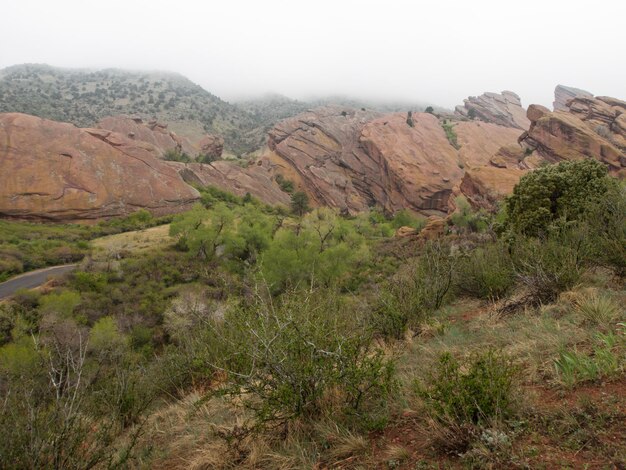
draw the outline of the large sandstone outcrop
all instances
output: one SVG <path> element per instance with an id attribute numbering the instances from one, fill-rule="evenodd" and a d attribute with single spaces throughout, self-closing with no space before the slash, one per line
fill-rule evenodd
<path id="1" fill-rule="evenodd" d="M 589 98 L 581 97 L 568 101 L 568 111 L 550 111 L 546 108 L 538 105 L 531 105 L 528 110 L 528 116 L 532 123 L 528 132 L 520 136 L 520 142 L 540 155 L 548 161 L 555 162 L 562 160 L 579 160 L 585 158 L 594 158 L 605 163 L 613 173 L 623 173 L 626 166 L 626 103 L 617 99 L 606 97 Z"/>
<path id="2" fill-rule="evenodd" d="M 553 107 L 555 111 L 567 111 L 568 107 L 567 105 L 570 100 L 577 97 L 582 97 L 593 98 L 593 95 L 591 93 L 584 90 L 572 87 L 561 85 L 557 85 L 554 92 L 555 98 L 553 103 Z"/>
<path id="3" fill-rule="evenodd" d="M 436 116 L 426 113 L 413 113 L 413 126 L 407 124 L 407 115 L 403 113 L 381 115 L 365 111 L 349 110 L 338 107 L 323 107 L 280 122 L 270 131 L 268 143 L 271 153 L 265 157 L 276 164 L 279 172 L 309 194 L 315 203 L 338 208 L 350 214 L 377 205 L 390 213 L 405 208 L 427 214 L 442 214 L 448 211 L 450 198 L 464 175 L 463 168 L 490 165 L 490 160 L 502 145 L 515 145 L 522 130 L 483 122 L 446 122 L 457 135 L 457 147 L 449 141 L 441 121 Z"/>
<path id="4" fill-rule="evenodd" d="M 497 202 L 501 200 L 506 196 L 511 194 L 515 186 L 526 171 L 519 168 L 509 168 L 505 170 L 494 166 L 486 166 L 466 170 L 460 185 L 460 191 L 466 198 L 474 208 L 482 208 L 491 211 L 497 209 Z"/>
<path id="5" fill-rule="evenodd" d="M 150 144 L 138 143 L 110 131 L 99 129 L 80 129 L 70 124 L 60 123 L 18 113 L 0 114 L 0 215 L 8 217 L 62 221 L 79 221 L 125 215 L 144 207 L 156 214 L 166 214 L 186 209 L 199 198 L 198 192 L 184 182 L 176 170 L 156 158 L 148 148 Z"/>
<path id="6" fill-rule="evenodd" d="M 464 105 L 455 107 L 455 113 L 462 116 L 508 127 L 516 128 L 524 130 L 528 129 L 530 122 L 527 118 L 519 96 L 512 92 L 504 90 L 501 94 L 488 92 L 476 97 L 470 97 L 464 100 Z"/>
<path id="7" fill-rule="evenodd" d="M 290 205 L 290 195 L 282 190 L 275 181 L 272 165 L 268 160 L 263 159 L 253 163 L 246 168 L 241 167 L 227 161 L 217 161 L 210 164 L 167 162 L 168 164 L 177 170 L 185 182 L 192 185 L 207 186 L 214 186 L 242 197 L 249 193 L 268 204 L 277 205 Z"/>
<path id="8" fill-rule="evenodd" d="M 208 155 L 213 158 L 219 158 L 223 152 L 224 141 L 222 137 L 211 135 L 205 135 L 202 139 L 195 141 L 180 136 L 168 129 L 168 124 L 153 120 L 145 122 L 141 117 L 133 117 L 122 115 L 105 117 L 97 123 L 97 127 L 118 133 L 131 140 L 151 144 L 159 157 L 163 157 L 167 151 L 183 152 L 191 156 Z"/>

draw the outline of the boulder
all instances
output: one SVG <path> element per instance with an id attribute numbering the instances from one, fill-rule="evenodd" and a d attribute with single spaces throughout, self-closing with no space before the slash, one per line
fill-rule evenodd
<path id="1" fill-rule="evenodd" d="M 212 159 L 220 159 L 223 152 L 224 146 L 224 140 L 221 136 L 211 135 L 207 135 L 198 142 L 199 149 L 199 153 L 206 156 L 210 157 Z"/>
<path id="2" fill-rule="evenodd" d="M 436 216 L 430 216 L 427 221 L 426 225 L 419 233 L 418 238 L 423 241 L 430 241 L 435 240 L 441 238 L 445 234 L 446 230 L 446 219 Z"/>
<path id="3" fill-rule="evenodd" d="M 397 229 L 395 233 L 395 237 L 402 238 L 412 236 L 417 234 L 417 230 L 414 228 L 406 226 L 402 226 Z"/>

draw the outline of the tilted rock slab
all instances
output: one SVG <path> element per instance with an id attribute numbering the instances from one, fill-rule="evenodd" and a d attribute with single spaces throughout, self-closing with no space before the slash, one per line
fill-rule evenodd
<path id="1" fill-rule="evenodd" d="M 271 153 L 265 157 L 277 165 L 278 172 L 309 194 L 314 203 L 337 208 L 346 213 L 354 213 L 376 206 L 392 213 L 405 208 L 425 214 L 446 214 L 450 208 L 449 201 L 464 175 L 464 167 L 489 165 L 491 157 L 504 145 L 516 145 L 522 130 L 481 122 L 452 122 L 461 147 L 457 149 L 448 139 L 440 121 L 436 116 L 426 113 L 412 113 L 413 127 L 407 123 L 407 115 L 403 113 L 384 114 L 334 107 L 323 107 L 280 122 L 270 131 L 268 143 Z"/>
<path id="2" fill-rule="evenodd" d="M 575 98 L 568 102 L 568 111 L 550 111 L 541 105 L 531 105 L 528 110 L 528 116 L 532 123 L 528 132 L 519 137 L 521 144 L 535 150 L 548 161 L 553 162 L 564 160 L 578 160 L 586 158 L 594 158 L 608 165 L 610 172 L 623 174 L 626 167 L 626 103 L 618 99 L 607 97 Z"/>
<path id="3" fill-rule="evenodd" d="M 154 156 L 151 144 L 131 140 L 120 134 L 100 129 L 80 129 L 71 124 L 61 123 L 19 113 L 0 114 L 0 216 L 28 219 L 63 221 L 84 221 L 126 215 L 143 208 L 157 215 L 173 213 L 189 208 L 199 197 L 199 193 L 184 182 L 176 170 Z"/>
<path id="4" fill-rule="evenodd" d="M 461 116 L 472 118 L 473 117 L 479 120 L 507 127 L 517 128 L 523 130 L 527 130 L 531 122 L 527 119 L 525 109 L 522 107 L 520 97 L 516 94 L 510 91 L 504 91 L 500 93 L 487 92 L 477 97 L 470 97 L 464 100 L 464 105 L 455 107 L 455 113 Z"/>
<path id="5" fill-rule="evenodd" d="M 587 91 L 580 89 L 572 87 L 561 85 L 557 85 L 554 92 L 555 98 L 553 103 L 553 107 L 555 111 L 568 111 L 568 102 L 573 99 L 578 97 L 582 97 L 593 98 L 593 94 Z"/>

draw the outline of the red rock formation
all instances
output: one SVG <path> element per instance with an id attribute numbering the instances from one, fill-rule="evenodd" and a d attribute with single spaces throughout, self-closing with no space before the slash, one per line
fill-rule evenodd
<path id="1" fill-rule="evenodd" d="M 501 200 L 506 196 L 512 193 L 514 187 L 518 182 L 521 177 L 527 171 L 517 168 L 511 168 L 503 169 L 492 166 L 486 166 L 466 170 L 460 185 L 460 190 L 473 207 L 478 208 L 482 208 L 491 211 L 497 209 L 497 202 Z"/>
<path id="2" fill-rule="evenodd" d="M 97 127 L 121 134 L 127 138 L 136 141 L 151 144 L 158 153 L 158 157 L 163 157 L 167 151 L 174 151 L 183 152 L 193 157 L 199 154 L 208 155 L 214 158 L 219 158 L 222 154 L 224 143 L 223 138 L 213 135 L 205 135 L 200 141 L 195 141 L 179 136 L 168 129 L 168 125 L 154 120 L 146 122 L 141 118 L 120 115 L 107 117 L 98 122 Z"/>
<path id="3" fill-rule="evenodd" d="M 567 105 L 570 100 L 577 97 L 584 97 L 593 98 L 592 94 L 584 90 L 572 87 L 569 87 L 561 85 L 557 85 L 554 92 L 555 98 L 553 103 L 553 107 L 555 111 L 568 109 Z"/>
<path id="4" fill-rule="evenodd" d="M 219 159 L 223 153 L 224 145 L 224 140 L 221 136 L 211 135 L 207 135 L 198 142 L 199 152 L 202 155 L 207 156 L 213 159 Z"/>
<path id="5" fill-rule="evenodd" d="M 272 166 L 267 160 L 260 160 L 244 168 L 227 161 L 217 161 L 210 164 L 166 162 L 177 170 L 185 182 L 192 185 L 213 186 L 240 196 L 245 196 L 246 192 L 266 203 L 274 205 L 280 204 L 288 206 L 290 202 L 290 195 L 282 190 L 275 181 Z"/>
<path id="6" fill-rule="evenodd" d="M 550 112 L 547 108 L 537 105 L 529 107 L 528 116 L 532 123 L 528 132 L 519 137 L 521 144 L 537 151 L 537 153 L 548 161 L 555 162 L 562 160 L 577 160 L 585 158 L 594 158 L 607 164 L 612 172 L 622 172 L 626 165 L 626 116 L 626 102 L 606 97 L 596 98 L 574 98 L 568 102 L 569 110 Z"/>
<path id="7" fill-rule="evenodd" d="M 18 113 L 0 114 L 0 215 L 9 217 L 61 221 L 78 221 L 126 215 L 144 207 L 157 215 L 184 210 L 200 197 L 198 192 L 186 184 L 174 169 L 154 157 L 149 144 L 135 142 L 111 131 L 79 129 L 70 124 L 60 123 Z"/>
<path id="8" fill-rule="evenodd" d="M 470 97 L 464 100 L 464 105 L 455 107 L 455 113 L 458 115 L 491 123 L 503 126 L 527 130 L 530 124 L 524 109 L 521 105 L 521 101 L 518 95 L 509 91 L 503 91 L 501 94 L 488 92 L 476 97 Z"/>
<path id="9" fill-rule="evenodd" d="M 376 205 L 390 212 L 405 208 L 427 214 L 448 212 L 450 196 L 461 181 L 464 166 L 471 167 L 489 165 L 490 160 L 502 145 L 516 145 L 521 130 L 482 122 L 448 122 L 457 136 L 458 150 L 448 139 L 439 119 L 430 113 L 413 113 L 413 126 L 408 125 L 404 113 L 378 115 L 364 111 L 347 110 L 337 107 L 326 107 L 305 113 L 277 124 L 269 135 L 269 146 L 272 152 L 266 157 L 277 164 L 280 172 L 286 178 L 294 181 L 299 188 L 306 191 L 314 202 L 354 213 Z"/>

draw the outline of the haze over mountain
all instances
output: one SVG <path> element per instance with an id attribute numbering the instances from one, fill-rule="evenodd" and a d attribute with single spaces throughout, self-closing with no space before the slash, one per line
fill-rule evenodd
<path id="1" fill-rule="evenodd" d="M 321 1 L 299 5 L 281 0 L 212 2 L 110 1 L 95 13 L 76 0 L 44 1 L 30 0 L 3 5 L 3 17 L 8 19 L 0 32 L 0 68 L 21 63 L 47 63 L 58 66 L 76 67 L 174 70 L 221 98 L 231 100 L 274 92 L 302 100 L 336 93 L 360 98 L 428 102 L 452 108 L 469 95 L 478 95 L 487 90 L 513 90 L 522 97 L 524 107 L 534 103 L 550 106 L 554 84 L 561 83 L 620 98 L 626 96 L 626 64 L 619 60 L 619 44 L 623 42 L 621 29 L 607 27 L 603 18 L 625 18 L 626 8 L 623 2 L 601 0 L 591 4 L 581 1 L 530 1 L 509 3 L 504 11 L 501 1 L 485 0 L 470 2 L 447 2 L 423 8 L 418 2 L 394 1 L 383 5 L 373 1 Z"/>

